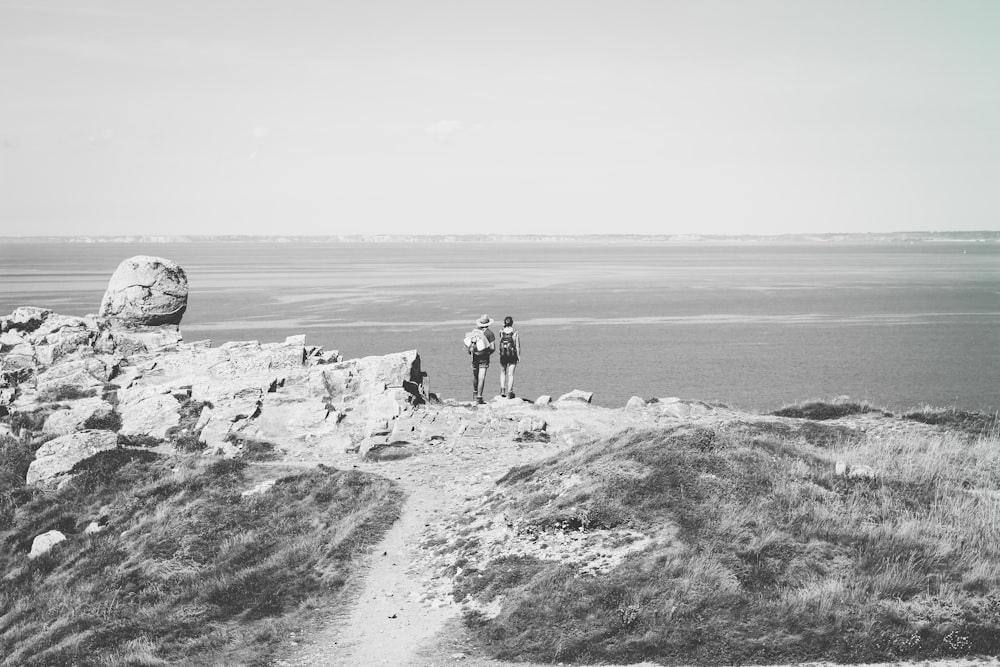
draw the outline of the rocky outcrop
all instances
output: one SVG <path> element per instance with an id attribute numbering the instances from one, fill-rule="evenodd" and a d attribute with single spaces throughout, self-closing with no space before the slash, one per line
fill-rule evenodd
<path id="1" fill-rule="evenodd" d="M 26 484 L 34 484 L 49 481 L 70 470 L 75 464 L 100 452 L 118 447 L 116 433 L 103 430 L 88 430 L 72 433 L 58 437 L 45 443 L 36 451 L 34 460 L 29 466 L 26 478 Z"/>
<path id="2" fill-rule="evenodd" d="M 168 430 L 180 422 L 180 404 L 178 399 L 168 386 L 156 385 L 151 387 L 141 386 L 126 387 L 119 391 L 119 403 L 117 408 L 121 418 L 121 427 L 119 432 L 124 436 L 148 436 L 161 439 L 165 438 Z"/>
<path id="3" fill-rule="evenodd" d="M 72 401 L 68 409 L 55 411 L 47 417 L 42 429 L 43 434 L 60 436 L 78 431 L 85 430 L 87 423 L 111 420 L 114 410 L 113 405 L 100 398 L 85 398 L 76 401 Z"/>
<path id="4" fill-rule="evenodd" d="M 112 276 L 100 306 L 99 314 L 116 320 L 126 326 L 141 326 L 179 324 L 187 306 L 188 282 L 184 270 L 174 262 L 163 258 L 140 255 L 124 260 L 118 267 Z"/>

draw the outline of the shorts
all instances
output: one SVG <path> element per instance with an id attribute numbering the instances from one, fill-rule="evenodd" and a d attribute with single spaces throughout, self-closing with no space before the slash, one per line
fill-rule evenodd
<path id="1" fill-rule="evenodd" d="M 515 356 L 511 357 L 500 356 L 500 362 L 502 366 L 516 365 L 518 362 L 518 357 Z"/>
<path id="2" fill-rule="evenodd" d="M 490 361 L 489 355 L 481 356 L 474 354 L 472 356 L 472 369 L 488 369 Z"/>

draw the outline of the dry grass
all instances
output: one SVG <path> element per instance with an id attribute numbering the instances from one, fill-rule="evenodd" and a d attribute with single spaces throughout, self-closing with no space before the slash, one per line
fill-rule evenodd
<path id="1" fill-rule="evenodd" d="M 996 655 L 1000 650 L 1000 444 L 994 436 L 971 441 L 960 435 L 875 442 L 845 440 L 832 448 L 755 433 L 738 425 L 731 428 L 631 431 L 541 464 L 512 470 L 495 491 L 491 509 L 505 514 L 522 531 L 585 530 L 623 524 L 654 535 L 667 524 L 678 527 L 672 538 L 630 557 L 607 574 L 584 576 L 571 564 L 528 558 L 501 559 L 479 568 L 466 568 L 457 581 L 456 597 L 481 603 L 502 601 L 500 614 L 492 618 L 472 611 L 466 623 L 492 654 L 509 660 L 625 662 L 649 659 L 669 664 L 780 663 L 811 661 L 864 662 L 966 655 Z M 875 480 L 851 480 L 833 474 L 836 460 L 873 466 Z M 572 476 L 576 483 L 565 489 L 552 482 Z"/>
<path id="2" fill-rule="evenodd" d="M 267 493 L 244 495 L 254 466 L 241 461 L 221 460 L 206 466 L 201 458 L 168 459 L 149 451 L 110 450 L 78 464 L 72 481 L 52 493 L 26 489 L 16 496 L 9 524 L 0 527 L 0 570 L 6 575 L 0 590 L 0 666 L 74 665 L 79 666 L 265 664 L 280 642 L 309 623 L 318 608 L 338 603 L 360 553 L 380 536 L 397 517 L 401 499 L 399 490 L 388 480 L 361 473 L 323 468 L 282 477 Z M 56 527 L 69 537 L 44 556 L 30 561 L 26 555 L 34 536 Z M 18 469 L 24 457 L 18 448 L 7 443 L 5 459 Z M 93 520 L 104 525 L 101 533 L 88 535 L 82 529 Z"/>

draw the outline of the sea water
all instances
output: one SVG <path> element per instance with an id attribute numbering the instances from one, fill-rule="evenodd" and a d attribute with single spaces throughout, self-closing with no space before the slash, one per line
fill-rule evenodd
<path id="1" fill-rule="evenodd" d="M 185 340 L 256 340 L 270 342 L 304 332 L 309 342 L 355 357 L 418 349 L 433 393 L 466 401 L 472 394 L 471 364 L 461 339 L 484 312 L 499 321 L 511 314 L 521 335 L 523 356 L 515 375 L 518 396 L 559 395 L 575 388 L 592 391 L 598 404 L 619 407 L 631 397 L 678 397 L 722 402 L 745 409 L 769 410 L 794 401 L 848 396 L 898 410 L 927 404 L 990 411 L 1000 408 L 1000 243 L 831 243 L 797 244 L 741 243 L 316 243 L 214 242 L 132 244 L 0 243 L 0 314 L 22 305 L 41 305 L 72 316 L 96 312 L 111 273 L 122 259 L 142 253 L 173 259 L 188 272 L 190 301 L 181 326 Z M 487 378 L 488 396 L 500 391 L 496 358 Z"/>

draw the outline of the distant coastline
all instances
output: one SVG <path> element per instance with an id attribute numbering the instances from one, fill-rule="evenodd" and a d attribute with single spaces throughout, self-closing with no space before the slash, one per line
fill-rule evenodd
<path id="1" fill-rule="evenodd" d="M 0 236 L 0 243 L 223 243 L 228 242 L 251 243 L 577 243 L 610 244 L 644 243 L 683 244 L 707 243 L 726 244 L 758 243 L 779 244 L 884 243 L 1000 243 L 1000 231 L 965 231 L 935 232 L 916 231 L 912 232 L 866 233 L 828 233 L 761 235 L 663 234 L 659 235 L 617 234 L 550 235 L 499 235 L 493 234 L 471 235 L 399 235 L 387 234 L 365 235 L 125 235 L 103 236 L 80 235 L 66 236 Z"/>

